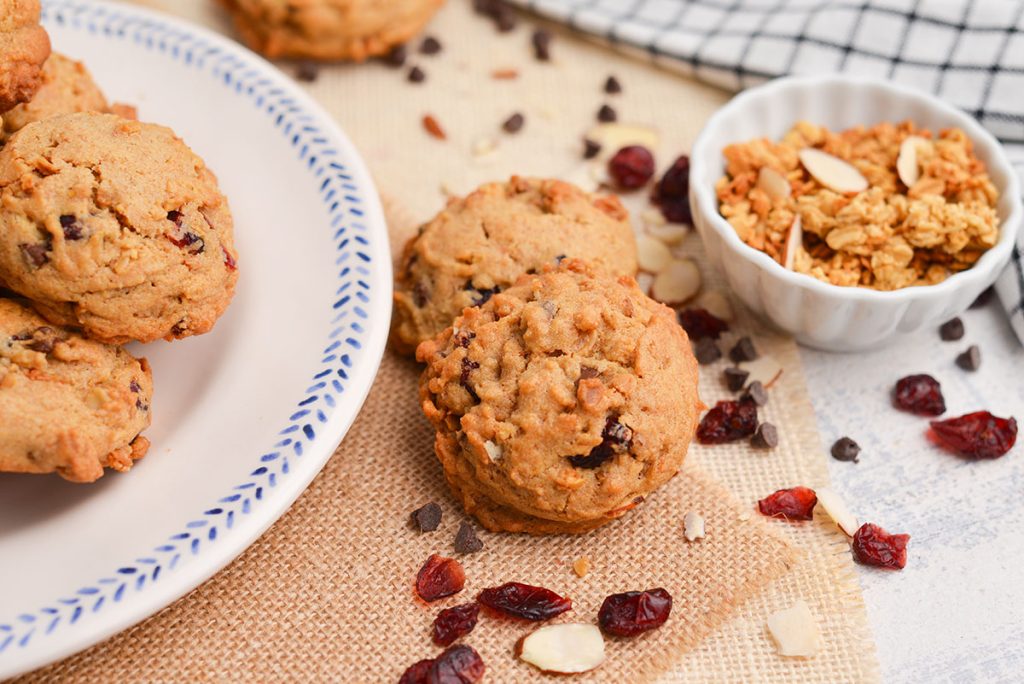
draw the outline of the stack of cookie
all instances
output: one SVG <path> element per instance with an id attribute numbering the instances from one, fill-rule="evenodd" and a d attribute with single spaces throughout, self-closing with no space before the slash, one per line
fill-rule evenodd
<path id="1" fill-rule="evenodd" d="M 564 181 L 514 178 L 506 184 L 487 184 L 463 199 L 454 201 L 407 243 L 397 277 L 393 345 L 401 351 L 416 349 L 417 360 L 427 364 L 419 387 L 423 410 L 436 428 L 435 451 L 454 496 L 489 529 L 543 534 L 584 532 L 622 516 L 679 471 L 696 428 L 700 408 L 697 365 L 687 337 L 671 309 L 647 297 L 636 285 L 636 247 L 626 211 L 615 197 L 594 197 Z"/>
<path id="2" fill-rule="evenodd" d="M 10 292 L 0 299 L 0 472 L 57 473 L 74 482 L 92 482 L 108 467 L 124 471 L 147 452 L 148 440 L 139 433 L 151 423 L 152 378 L 148 364 L 116 346 L 132 341 L 170 340 L 208 332 L 231 300 L 238 275 L 231 213 L 212 172 L 169 128 L 136 121 L 132 109 L 109 104 L 82 64 L 49 52 L 49 43 L 38 23 L 38 0 L 0 0 L 0 58 L 4 77 L 0 98 L 6 106 L 0 136 L 0 286 Z M 46 50 L 28 51 L 19 42 L 24 35 L 44 38 Z"/>

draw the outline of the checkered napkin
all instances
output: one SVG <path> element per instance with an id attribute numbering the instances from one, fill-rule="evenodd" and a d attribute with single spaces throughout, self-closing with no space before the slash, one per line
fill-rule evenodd
<path id="1" fill-rule="evenodd" d="M 517 4 L 607 40 L 627 50 L 646 54 L 660 63 L 727 89 L 738 90 L 780 75 L 842 72 L 884 78 L 929 91 L 972 114 L 1004 143 L 1019 175 L 1024 179 L 1024 0 L 511 0 Z M 1024 232 L 1010 265 L 995 286 L 1018 336 L 1024 343 Z"/>

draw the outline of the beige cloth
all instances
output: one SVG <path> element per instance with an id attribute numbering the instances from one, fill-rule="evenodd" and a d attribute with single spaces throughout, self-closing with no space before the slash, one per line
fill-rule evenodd
<path id="1" fill-rule="evenodd" d="M 232 565 L 162 613 L 89 650 L 39 672 L 25 681 L 395 681 L 407 664 L 440 651 L 429 642 L 429 626 L 438 609 L 468 600 L 481 588 L 513 579 L 540 584 L 573 597 L 576 608 L 566 618 L 592 622 L 603 597 L 612 592 L 663 586 L 676 598 L 671 620 L 659 631 L 629 642 L 609 641 L 609 661 L 594 673 L 573 681 L 769 682 L 859 682 L 879 679 L 862 599 L 845 538 L 820 512 L 810 524 L 763 520 L 755 511 L 756 500 L 780 487 L 827 485 L 827 468 L 794 343 L 757 330 L 757 346 L 786 367 L 762 416 L 778 426 L 783 442 L 772 452 L 754 451 L 744 444 L 692 449 L 685 470 L 630 516 L 586 536 L 542 538 L 480 533 L 486 549 L 463 559 L 469 581 L 463 595 L 427 608 L 414 602 L 412 578 L 429 552 L 451 553 L 454 534 L 463 516 L 449 496 L 431 450 L 431 430 L 416 408 L 416 364 L 388 353 L 367 404 L 335 456 L 290 511 Z M 403 73 L 378 65 L 328 67 L 309 89 L 336 117 L 361 149 L 390 202 L 394 246 L 441 205 L 441 184 L 459 192 L 511 172 L 579 176 L 578 142 L 603 100 L 600 85 L 612 70 L 625 85 L 625 94 L 611 99 L 623 119 L 654 125 L 661 132 L 660 161 L 688 147 L 703 120 L 725 98 L 719 93 L 560 34 L 551 65 L 530 60 L 525 28 L 500 37 L 468 11 L 468 1 L 453 0 L 429 29 L 446 44 L 442 56 L 415 58 L 429 74 L 427 84 L 406 85 Z M 513 642 L 531 628 L 486 617 L 465 641 L 481 651 L 491 682 L 547 681 L 512 656 Z M 808 660 L 779 658 L 764 624 L 768 613 L 806 599 L 822 630 L 822 652 Z M 409 510 L 433 499 L 441 503 L 445 515 L 439 531 L 420 535 L 408 528 Z M 208 3 L 148 0 L 150 4 L 223 29 L 227 25 Z M 689 545 L 682 537 L 682 517 L 692 509 L 707 518 L 707 538 Z M 720 364 L 702 369 L 702 395 L 707 403 L 725 397 Z M 444 144 L 422 134 L 418 119 L 430 110 L 449 132 Z M 527 116 L 526 128 L 515 138 L 499 132 L 500 122 L 516 109 Z M 470 153 L 479 138 L 498 140 L 499 150 L 482 161 Z M 583 554 L 592 558 L 593 570 L 581 580 L 572 573 L 571 563 Z M 517 81 L 496 81 L 488 77 L 493 68 L 519 68 Z M 691 237 L 685 248 L 699 258 L 699 240 Z"/>

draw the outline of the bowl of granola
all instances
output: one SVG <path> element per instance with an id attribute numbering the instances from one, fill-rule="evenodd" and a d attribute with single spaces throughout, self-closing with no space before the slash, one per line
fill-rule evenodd
<path id="1" fill-rule="evenodd" d="M 1023 214 L 1019 182 L 999 143 L 971 117 L 930 95 L 884 82 L 842 76 L 781 78 L 738 95 L 710 119 L 691 150 L 690 196 L 695 225 L 703 238 L 710 260 L 724 272 L 732 288 L 751 309 L 809 346 L 838 351 L 854 351 L 878 346 L 900 335 L 939 324 L 963 311 L 992 283 L 1009 260 Z"/>

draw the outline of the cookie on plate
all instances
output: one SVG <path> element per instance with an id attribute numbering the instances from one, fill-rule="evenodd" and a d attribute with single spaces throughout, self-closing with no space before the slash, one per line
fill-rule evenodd
<path id="1" fill-rule="evenodd" d="M 103 475 L 105 466 L 123 472 L 146 453 L 150 442 L 138 433 L 150 425 L 150 406 L 153 387 L 150 369 L 145 359 L 137 359 L 122 349 L 86 339 L 65 328 L 51 325 L 30 309 L 13 300 L 0 298 L 0 472 L 35 473 L 57 473 L 69 481 L 91 482 Z"/>
<path id="2" fill-rule="evenodd" d="M 615 196 L 595 196 L 561 180 L 513 177 L 509 182 L 485 184 L 464 198 L 453 201 L 425 226 L 406 244 L 396 279 L 393 346 L 410 354 L 420 342 L 434 337 L 450 325 L 465 307 L 479 305 L 517 280 L 525 272 L 538 271 L 567 257 L 584 259 L 597 268 L 615 275 L 635 275 L 637 270 L 635 238 L 625 209 Z"/>
<path id="3" fill-rule="evenodd" d="M 271 58 L 304 58 L 320 60 L 347 60 L 362 61 L 370 57 L 384 54 L 418 34 L 442 4 L 442 0 L 294 0 L 220 0 L 232 16 L 238 32 L 249 47 Z"/>
<path id="4" fill-rule="evenodd" d="M 39 25 L 40 11 L 40 0 L 0 0 L 0 113 L 30 99 L 39 87 L 42 67 L 50 53 L 50 42 L 47 32 Z"/>
<path id="5" fill-rule="evenodd" d="M 489 529 L 543 534 L 584 532 L 620 517 L 675 474 L 683 462 L 703 408 L 698 393 L 698 367 L 686 335 L 672 310 L 648 298 L 631 278 L 595 274 L 583 261 L 567 259 L 559 268 L 523 278 L 479 307 L 469 308 L 441 335 L 418 346 L 417 359 L 427 364 L 420 383 L 422 409 L 436 427 L 435 450 L 454 495 Z"/>
<path id="6" fill-rule="evenodd" d="M 43 66 L 40 87 L 30 100 L 15 107 L 4 114 L 0 134 L 0 143 L 4 142 L 16 132 L 30 123 L 65 114 L 90 111 L 104 112 L 109 111 L 109 105 L 104 95 L 82 63 L 56 53 L 52 53 Z"/>
<path id="7" fill-rule="evenodd" d="M 231 300 L 237 278 L 231 214 L 213 173 L 170 129 L 102 113 L 76 113 L 31 123 L 14 135 L 0 151 L 0 282 L 28 299 L 51 322 L 82 329 L 89 337 L 108 343 L 181 338 L 209 331 Z"/>

